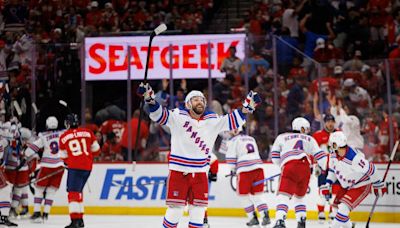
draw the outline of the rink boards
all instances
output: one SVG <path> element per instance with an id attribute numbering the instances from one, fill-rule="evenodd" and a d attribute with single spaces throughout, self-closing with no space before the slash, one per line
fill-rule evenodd
<path id="1" fill-rule="evenodd" d="M 168 168 L 167 164 L 142 163 L 137 165 L 133 173 L 131 164 L 95 164 L 88 182 L 84 190 L 84 201 L 86 214 L 126 214 L 149 215 L 163 215 L 165 211 L 166 185 L 165 180 L 168 175 Z M 236 184 L 236 177 L 225 177 L 229 172 L 229 168 L 227 164 L 219 164 L 218 182 L 212 182 L 210 186 L 209 199 L 209 214 L 221 216 L 245 216 L 235 192 Z M 389 193 L 379 200 L 373 220 L 377 222 L 400 222 L 400 164 L 392 164 L 386 183 L 388 187 Z M 316 177 L 312 176 L 310 182 L 309 189 L 306 198 L 306 202 L 309 219 L 317 219 L 316 204 L 318 198 L 317 181 Z M 52 213 L 61 214 L 68 214 L 68 204 L 65 184 L 66 182 L 66 175 L 65 173 L 60 189 L 57 194 Z M 272 215 L 274 215 L 276 203 L 276 193 L 279 177 L 277 177 L 265 183 L 265 196 Z M 352 213 L 351 218 L 356 221 L 365 221 L 368 217 L 369 212 L 373 203 L 375 197 L 373 194 L 368 196 L 358 208 Z M 280 173 L 280 169 L 275 165 L 267 163 L 264 167 L 265 177 L 273 176 Z M 387 164 L 376 164 L 378 171 L 383 176 Z M 289 218 L 294 216 L 293 209 L 289 214 Z M 32 195 L 29 200 L 33 201 Z"/>

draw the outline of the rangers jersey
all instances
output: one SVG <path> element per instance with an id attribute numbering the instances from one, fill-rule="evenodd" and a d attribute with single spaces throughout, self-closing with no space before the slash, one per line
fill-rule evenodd
<path id="1" fill-rule="evenodd" d="M 309 159 L 309 155 L 312 155 L 322 170 L 326 170 L 327 164 L 327 155 L 329 154 L 321 150 L 316 141 L 313 137 L 305 134 L 297 133 L 283 133 L 276 138 L 271 150 L 271 157 L 273 163 L 282 167 L 288 162 L 292 160 L 297 160 L 301 159 L 305 157 Z M 309 161 L 311 165 L 313 163 Z"/>
<path id="2" fill-rule="evenodd" d="M 63 131 L 50 131 L 46 132 L 40 133 L 39 132 L 38 139 L 28 145 L 27 151 L 35 153 L 38 153 L 40 149 L 43 149 L 43 154 L 41 159 L 40 162 L 41 167 L 55 168 L 57 167 L 64 166 L 64 162 L 61 158 L 59 151 L 59 138 Z"/>
<path id="3" fill-rule="evenodd" d="M 335 153 L 331 153 L 329 161 L 329 170 L 328 172 L 327 183 L 333 184 L 337 179 L 343 188 L 357 188 L 372 183 L 375 187 L 379 187 L 384 185 L 377 173 L 374 164 L 366 160 L 363 153 L 357 151 L 348 146 L 346 154 L 343 158 L 337 157 Z"/>
<path id="4" fill-rule="evenodd" d="M 229 140 L 227 144 L 228 149 L 226 155 L 226 162 L 231 165 L 232 168 L 236 169 L 236 173 L 246 172 L 260 168 L 262 168 L 262 161 L 260 157 L 258 147 L 256 141 L 253 137 L 246 135 L 240 134 L 236 136 Z"/>
<path id="5" fill-rule="evenodd" d="M 220 132 L 236 129 L 245 123 L 245 115 L 239 110 L 235 110 L 231 113 L 221 117 L 214 113 L 206 111 L 198 120 L 191 117 L 189 110 L 176 108 L 172 110 L 168 110 L 157 103 L 154 105 L 150 105 L 150 118 L 161 125 L 165 125 L 169 127 L 171 132 L 171 150 L 169 162 L 169 169 L 177 171 L 190 173 L 207 172 L 209 168 L 210 158 L 210 154 L 214 145 L 215 140 Z"/>

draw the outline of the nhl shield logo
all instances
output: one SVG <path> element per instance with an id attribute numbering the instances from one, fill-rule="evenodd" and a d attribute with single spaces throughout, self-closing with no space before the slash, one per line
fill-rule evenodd
<path id="1" fill-rule="evenodd" d="M 176 197 L 179 195 L 179 191 L 173 191 L 173 196 Z"/>

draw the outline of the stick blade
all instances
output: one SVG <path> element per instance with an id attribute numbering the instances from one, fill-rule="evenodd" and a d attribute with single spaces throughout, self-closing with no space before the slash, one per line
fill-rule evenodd
<path id="1" fill-rule="evenodd" d="M 154 31 L 155 35 L 158 35 L 163 32 L 167 30 L 167 26 L 163 23 L 164 24 L 160 24 Z"/>

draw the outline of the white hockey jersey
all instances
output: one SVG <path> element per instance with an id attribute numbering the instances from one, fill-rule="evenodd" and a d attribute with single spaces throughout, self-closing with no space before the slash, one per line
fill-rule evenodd
<path id="1" fill-rule="evenodd" d="M 64 166 L 64 162 L 61 158 L 59 148 L 59 139 L 60 135 L 65 131 L 46 131 L 48 132 L 43 132 L 38 134 L 38 139 L 36 140 L 32 143 L 28 144 L 27 150 L 31 153 L 38 153 L 40 149 L 44 148 L 43 149 L 43 153 L 42 157 L 40 161 L 40 167 L 54 168 L 62 166 Z"/>
<path id="2" fill-rule="evenodd" d="M 316 141 L 313 137 L 305 134 L 297 133 L 283 133 L 276 138 L 274 143 L 271 149 L 271 157 L 273 163 L 282 167 L 288 162 L 292 160 L 297 160 L 301 159 L 305 157 L 309 160 L 310 164 L 312 164 L 308 156 L 311 155 L 315 158 L 322 170 L 326 170 L 327 166 L 327 153 L 321 150 Z"/>
<path id="3" fill-rule="evenodd" d="M 262 168 L 263 163 L 260 157 L 258 147 L 256 141 L 253 137 L 246 135 L 240 134 L 228 140 L 227 145 L 226 162 L 231 165 L 232 169 L 236 169 L 236 173 L 246 172 L 260 168 Z"/>
<path id="4" fill-rule="evenodd" d="M 207 172 L 210 161 L 210 155 L 216 139 L 220 132 L 236 129 L 245 123 L 245 115 L 239 110 L 235 110 L 231 113 L 223 116 L 222 117 L 212 112 L 205 112 L 202 117 L 198 120 L 191 117 L 188 109 L 178 109 L 168 110 L 157 103 L 150 106 L 150 118 L 161 125 L 165 125 L 169 127 L 171 132 L 171 151 L 169 159 L 169 169 L 177 171 L 190 173 L 203 172 Z"/>
<path id="5" fill-rule="evenodd" d="M 343 188 L 357 188 L 368 184 L 372 184 L 377 187 L 383 186 L 385 184 L 379 179 L 381 178 L 376 171 L 374 164 L 366 160 L 362 152 L 358 152 L 350 147 L 348 147 L 348 150 L 345 156 L 341 159 L 337 158 L 336 154 L 332 153 L 330 154 L 329 165 L 329 169 L 327 179 L 327 183 L 334 183 L 337 179 Z"/>
<path id="6" fill-rule="evenodd" d="M 4 150 L 4 154 L 3 156 L 5 164 L 5 168 L 11 170 L 15 170 L 20 165 L 23 158 L 27 161 L 18 171 L 28 171 L 29 169 L 29 165 L 28 167 L 27 162 L 38 157 L 36 153 L 29 151 L 24 150 L 20 144 L 13 139 L 14 140 L 7 140 L 7 143 L 3 150 Z"/>

